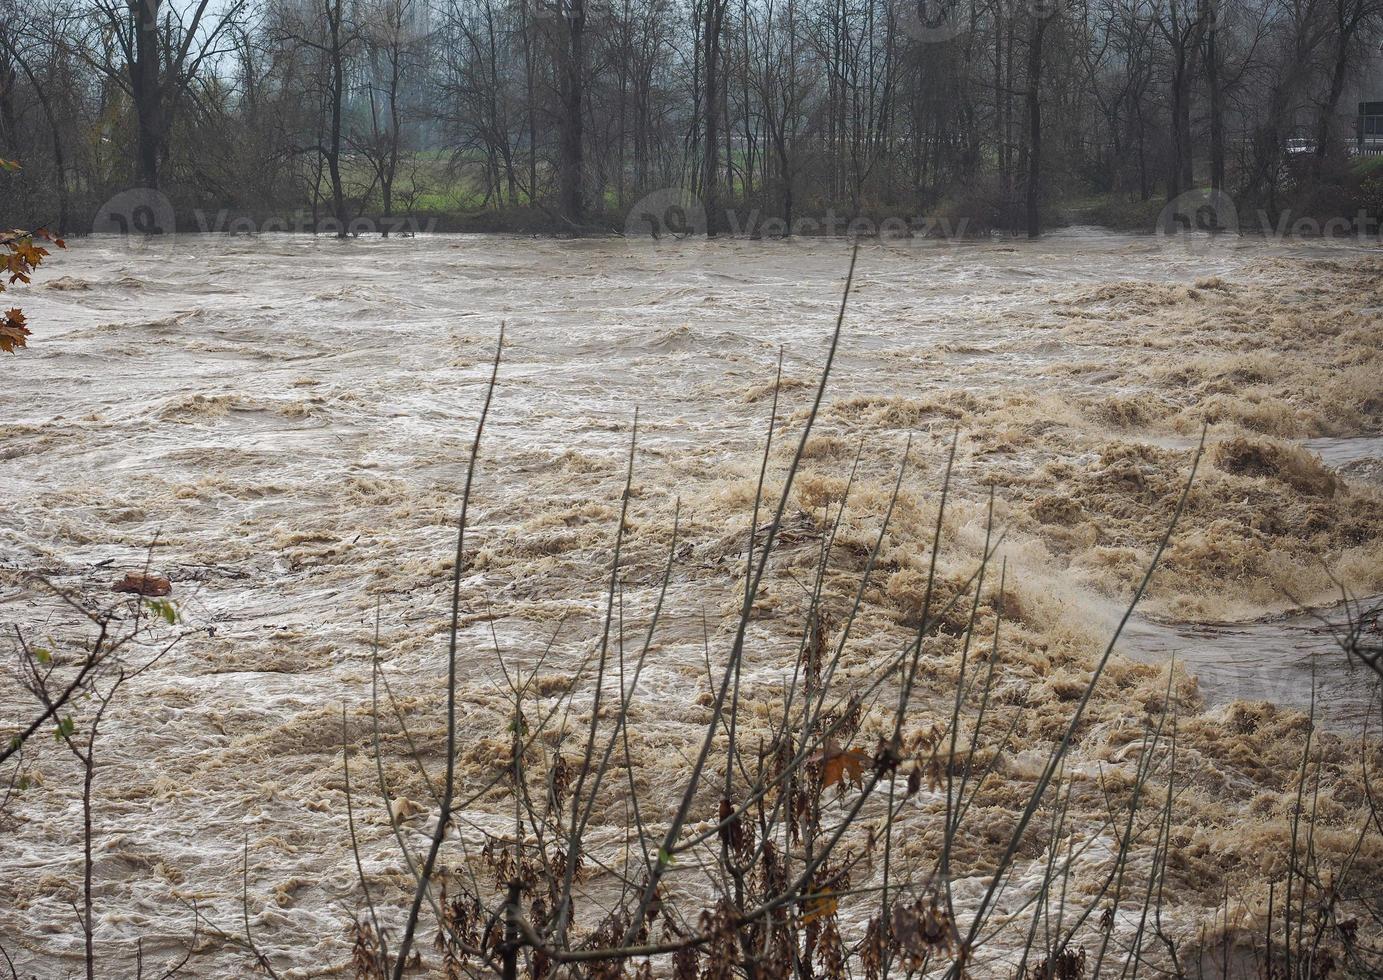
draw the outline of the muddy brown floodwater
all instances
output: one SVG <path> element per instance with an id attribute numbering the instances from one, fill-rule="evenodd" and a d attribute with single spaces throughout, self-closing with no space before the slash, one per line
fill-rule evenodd
<path id="1" fill-rule="evenodd" d="M 60 650 L 86 634 L 30 576 L 34 572 L 101 604 L 121 572 L 151 563 L 171 580 L 186 639 L 123 694 L 106 726 L 96 784 L 97 953 L 127 976 L 137 939 L 151 962 L 175 961 L 191 931 L 191 903 L 230 934 L 240 930 L 242 847 L 253 930 L 286 977 L 349 970 L 348 924 L 359 905 L 340 772 L 342 704 L 363 739 L 377 604 L 384 672 L 425 738 L 440 705 L 451 547 L 468 446 L 501 321 L 507 342 L 478 474 L 473 546 L 462 583 L 466 765 L 483 769 L 505 727 L 497 653 L 530 663 L 562 622 L 552 672 L 573 671 L 597 632 L 634 408 L 640 412 L 624 598 L 632 621 L 648 611 L 678 497 L 685 539 L 636 720 L 651 807 L 667 802 L 706 717 L 703 625 L 730 622 L 779 350 L 785 355 L 778 416 L 787 434 L 800 432 L 839 300 L 849 249 L 840 242 L 559 241 L 453 236 L 376 240 L 199 236 L 146 244 L 99 238 L 76 241 L 15 296 L 35 328 L 29 350 L 0 360 L 0 619 Z M 1185 515 L 1081 737 L 1075 769 L 1111 766 L 1160 700 L 1175 653 L 1190 783 L 1178 839 L 1187 850 L 1169 917 L 1191 927 L 1280 840 L 1312 689 L 1337 764 L 1325 792 L 1342 828 L 1359 812 L 1357 735 L 1373 692 L 1310 620 L 1285 611 L 1383 593 L 1383 256 L 1375 244 L 1145 239 L 1077 229 L 1032 242 L 864 244 L 838 359 L 794 499 L 793 518 L 807 526 L 838 493 L 862 443 L 858 528 L 866 538 L 909 434 L 914 445 L 900 524 L 852 647 L 859 662 L 908 631 L 948 442 L 958 433 L 954 505 L 945 528 L 959 555 L 971 554 L 993 488 L 1017 622 L 1001 672 L 1024 719 L 1002 779 L 1014 794 L 1031 782 L 1030 754 L 1048 743 L 1166 525 L 1204 425 L 1208 448 Z M 79 783 L 62 748 L 49 740 L 25 756 L 25 786 L 8 802 L 0 861 L 0 939 L 22 975 L 63 976 L 80 969 L 81 939 L 71 909 L 81 881 Z M 747 685 L 771 687 L 792 662 L 794 579 L 785 571 L 766 586 Z M 361 797 L 366 873 L 398 882 L 404 874 L 377 798 Z M 247 954 L 204 930 L 188 975 L 249 975 Z M 944 705 L 946 650 L 936 650 L 936 685 L 920 693 L 919 716 Z M 28 711 L 12 684 L 2 694 L 6 727 Z M 504 817 L 475 804 L 466 826 L 498 829 Z M 982 862 L 960 853 L 957 876 L 978 875 Z M 422 795 L 399 763 L 400 795 Z M 776 451 L 769 483 L 782 477 L 787 455 Z"/>

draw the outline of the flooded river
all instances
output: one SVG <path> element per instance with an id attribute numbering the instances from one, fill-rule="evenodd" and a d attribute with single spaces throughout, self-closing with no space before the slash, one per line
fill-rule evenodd
<path id="1" fill-rule="evenodd" d="M 242 851 L 252 924 L 286 975 L 311 975 L 349 962 L 346 928 L 359 905 L 340 785 L 341 711 L 368 708 L 376 609 L 384 669 L 393 689 L 422 715 L 437 708 L 456 514 L 469 446 L 501 324 L 506 344 L 478 471 L 472 551 L 463 578 L 464 693 L 475 740 L 500 731 L 496 648 L 522 661 L 566 624 L 551 662 L 570 671 L 597 630 L 635 409 L 639 420 L 624 595 L 632 620 L 650 607 L 677 498 L 688 548 L 674 575 L 662 642 L 642 689 L 653 786 L 670 785 L 702 719 L 694 700 L 706 687 L 702 627 L 730 611 L 781 350 L 780 424 L 798 433 L 823 361 L 850 254 L 841 241 L 563 241 L 457 236 L 342 241 L 286 236 L 185 236 L 149 245 L 102 238 L 75 241 L 14 296 L 35 330 L 28 351 L 1 360 L 0 620 L 58 648 L 86 634 L 30 576 L 36 572 L 93 603 L 111 603 L 110 582 L 147 561 L 171 579 L 186 638 L 124 694 L 110 717 L 98 780 L 99 947 L 114 952 L 141 937 L 152 959 L 175 961 L 192 930 L 191 902 L 229 934 L 240 928 Z M 1214 719 L 1234 700 L 1276 702 L 1277 723 L 1315 702 L 1326 725 L 1354 735 L 1373 698 L 1370 673 L 1350 666 L 1313 619 L 1286 611 L 1383 593 L 1383 360 L 1383 261 L 1376 247 L 1345 243 L 1187 242 L 1074 230 L 1035 242 L 872 242 L 862 246 L 838 356 L 794 508 L 810 519 L 861 451 L 861 486 L 887 486 L 912 436 L 908 492 L 923 515 L 936 499 L 948 444 L 958 440 L 948 541 L 972 547 L 992 489 L 1022 623 L 1012 670 L 1035 712 L 1061 710 L 1042 694 L 1099 646 L 1163 532 L 1205 426 L 1207 453 L 1162 568 L 1118 652 L 1159 669 L 1173 656 L 1185 672 L 1185 711 Z M 79 968 L 81 940 L 70 909 L 81 866 L 71 763 L 50 742 L 34 758 L 0 858 L 0 936 L 20 971 L 53 977 Z M 905 622 L 915 549 L 871 595 L 862 652 Z M 244 952 L 203 932 L 195 976 L 244 975 Z M 363 819 L 367 870 L 398 873 L 378 805 Z M 776 677 L 792 644 L 764 622 L 760 676 Z M 502 818 L 477 803 L 466 819 L 488 826 Z M 1225 777 L 1248 808 L 1256 783 Z M 10 689 L 6 725 L 24 712 Z"/>

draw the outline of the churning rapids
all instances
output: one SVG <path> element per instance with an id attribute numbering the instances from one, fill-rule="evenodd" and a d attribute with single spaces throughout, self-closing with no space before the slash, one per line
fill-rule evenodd
<path id="1" fill-rule="evenodd" d="M 472 434 L 501 321 L 506 348 L 482 452 L 462 594 L 467 766 L 486 767 L 505 726 L 495 650 L 531 662 L 559 627 L 553 670 L 572 669 L 597 634 L 635 407 L 638 430 L 623 600 L 632 621 L 649 611 L 677 498 L 685 537 L 637 718 L 649 794 L 675 786 L 707 714 L 702 622 L 731 618 L 780 347 L 785 355 L 777 412 L 790 444 L 810 405 L 849 259 L 844 242 L 562 241 L 438 236 L 385 240 L 186 236 L 147 245 L 100 238 L 75 241 L 14 296 L 35 327 L 29 351 L 0 360 L 0 619 L 59 650 L 87 635 L 31 574 L 107 604 L 114 579 L 146 562 L 171 579 L 186 638 L 112 708 L 96 780 L 97 947 L 108 955 L 174 961 L 191 932 L 191 903 L 230 934 L 240 929 L 242 848 L 248 847 L 247 907 L 258 940 L 290 976 L 349 969 L 348 922 L 359 907 L 340 773 L 343 703 L 355 738 L 366 738 L 376 607 L 385 677 L 424 730 L 440 703 L 454 524 Z M 951 435 L 958 432 L 953 509 L 944 528 L 960 570 L 973 547 L 993 488 L 1016 624 L 1003 690 L 1035 720 L 1018 731 L 1040 745 L 1148 563 L 1207 425 L 1206 457 L 1164 562 L 1125 640 L 1072 768 L 1119 763 L 1111 742 L 1130 706 L 1158 700 L 1172 660 L 1192 765 L 1185 834 L 1213 851 L 1270 846 L 1278 787 L 1260 747 L 1299 737 L 1313 693 L 1325 728 L 1357 736 L 1374 692 L 1314 619 L 1290 611 L 1383 592 L 1383 254 L 1366 244 L 1146 239 L 1075 230 L 1031 243 L 872 242 L 862 247 L 838 357 L 789 515 L 802 538 L 841 489 L 862 443 L 858 536 L 867 538 L 909 435 L 913 438 L 904 521 L 852 647 L 862 661 L 914 616 L 928 533 Z M 71 906 L 81 884 L 79 784 L 68 756 L 47 737 L 9 806 L 0 858 L 0 936 L 20 972 L 56 977 L 79 969 L 82 944 Z M 785 623 L 799 587 L 787 569 L 764 587 L 748 684 L 772 685 L 796 650 Z M 397 881 L 404 874 L 377 797 L 358 800 L 366 873 Z M 249 975 L 248 954 L 203 928 L 192 976 Z M 1205 871 L 1205 893 L 1188 886 L 1177 900 L 1188 921 L 1220 900 L 1216 872 Z M 1230 737 L 1262 770 L 1215 760 Z M 1001 771 L 1016 788 L 1032 777 L 1022 750 Z M 404 797 L 421 798 L 401 762 L 389 770 Z M 7 727 L 26 709 L 10 686 L 2 704 Z M 479 803 L 463 819 L 480 828 L 502 822 Z M 783 477 L 787 451 L 775 452 L 769 481 Z"/>

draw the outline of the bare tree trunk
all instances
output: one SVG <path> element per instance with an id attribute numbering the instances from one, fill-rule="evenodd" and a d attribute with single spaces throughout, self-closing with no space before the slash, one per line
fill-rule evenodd
<path id="1" fill-rule="evenodd" d="M 342 138 L 342 123 L 344 76 L 344 57 L 342 39 L 342 0 L 326 0 L 326 10 L 331 41 L 330 54 L 332 75 L 329 134 L 329 143 L 325 155 L 331 184 L 333 215 L 338 224 L 337 237 L 347 237 L 347 223 L 348 219 L 340 165 Z"/>
<path id="2" fill-rule="evenodd" d="M 148 188 L 159 188 L 163 130 L 162 109 L 163 94 L 160 76 L 160 50 L 158 24 L 160 0 L 128 0 L 134 36 L 134 61 L 129 67 L 137 120 L 137 155 L 140 181 Z"/>
<path id="3" fill-rule="evenodd" d="M 1183 156 L 1187 152 L 1186 143 L 1188 138 L 1184 128 L 1186 119 L 1185 102 L 1185 50 L 1177 42 L 1173 53 L 1174 65 L 1171 82 L 1170 105 L 1170 117 L 1172 142 L 1167 178 L 1167 195 L 1169 200 L 1179 195 L 1184 188 Z"/>
<path id="4" fill-rule="evenodd" d="M 725 147 L 725 161 L 724 176 L 727 201 L 733 204 L 735 193 L 735 174 L 736 168 L 733 151 L 733 129 L 729 107 L 729 92 L 731 85 L 731 80 L 727 66 L 725 70 L 725 84 L 721 89 L 721 116 L 726 124 L 723 128 Z"/>
<path id="5" fill-rule="evenodd" d="M 1207 0 L 1207 8 L 1204 15 L 1206 22 L 1206 74 L 1209 99 L 1209 115 L 1211 168 L 1210 181 L 1213 190 L 1222 190 L 1225 182 L 1225 162 L 1223 98 L 1218 40 L 1218 12 L 1215 0 Z"/>
<path id="6" fill-rule="evenodd" d="M 1015 114 L 1013 80 L 1015 72 L 1017 29 L 1018 17 L 1009 15 L 1006 24 L 1006 34 L 1003 96 L 1001 120 L 1001 129 L 1004 150 L 1001 177 L 1006 222 L 1011 227 L 1015 218 L 1010 216 L 1014 209 L 1014 118 Z M 1003 4 L 999 2 L 998 7 L 1002 8 Z"/>
<path id="7" fill-rule="evenodd" d="M 1149 200 L 1152 193 L 1152 189 L 1149 184 L 1147 169 L 1146 142 L 1146 128 L 1142 105 L 1141 93 L 1134 103 L 1136 119 L 1140 200 L 1145 202 Z"/>
<path id="8" fill-rule="evenodd" d="M 726 0 L 707 0 L 703 33 L 704 62 L 705 68 L 703 90 L 703 193 L 707 215 L 707 236 L 714 237 L 719 231 L 719 198 L 718 125 L 720 105 L 718 82 L 721 29 Z"/>
<path id="9" fill-rule="evenodd" d="M 1192 130 L 1191 121 L 1191 106 L 1192 96 L 1190 80 L 1194 73 L 1194 60 L 1198 45 L 1192 41 L 1186 48 L 1186 65 L 1182 81 L 1182 89 L 1179 109 L 1181 116 L 1179 123 L 1181 138 L 1178 148 L 1179 152 L 1180 182 L 1183 188 L 1190 189 L 1194 186 Z"/>
<path id="10" fill-rule="evenodd" d="M 1009 189 L 1007 122 L 1005 110 L 1004 79 L 1004 42 L 1002 22 L 1002 5 L 995 3 L 994 8 L 994 77 L 993 81 L 995 142 L 996 146 L 996 162 L 1000 194 L 1002 198 L 1007 198 Z"/>
<path id="11" fill-rule="evenodd" d="M 520 4 L 525 68 L 525 86 L 527 117 L 528 151 L 528 204 L 532 204 L 537 195 L 536 129 L 535 80 L 533 60 L 531 22 L 528 15 L 528 4 Z"/>
<path id="12" fill-rule="evenodd" d="M 1349 69 L 1349 56 L 1357 30 L 1369 11 L 1368 0 L 1336 0 L 1334 6 L 1336 34 L 1336 43 L 1330 77 L 1330 85 L 1325 101 L 1321 104 L 1312 172 L 1319 178 L 1324 161 L 1331 147 L 1333 119 L 1345 86 Z"/>
<path id="13" fill-rule="evenodd" d="M 14 107 L 14 96 L 18 75 L 17 69 L 9 64 L 0 65 L 0 139 L 18 155 L 18 129 Z M 3 44 L 8 57 L 8 45 L 0 35 L 0 44 Z"/>
<path id="14" fill-rule="evenodd" d="M 390 103 L 390 139 L 387 178 L 383 183 L 383 212 L 386 217 L 393 216 L 393 189 L 396 177 L 400 154 L 401 126 L 399 107 L 399 88 L 400 84 L 399 71 L 396 60 L 391 80 Z"/>
<path id="15" fill-rule="evenodd" d="M 401 146 L 401 120 L 399 104 L 402 86 L 404 52 L 400 35 L 407 26 L 404 22 L 410 9 L 403 4 L 396 4 L 390 13 L 395 22 L 389 25 L 390 29 L 386 50 L 389 61 L 388 114 L 387 148 L 379 174 L 383 218 L 390 218 L 393 213 L 393 191 L 398 169 Z M 390 233 L 389 222 L 383 222 L 382 237 L 388 237 Z"/>
<path id="16" fill-rule="evenodd" d="M 1332 138 L 1332 121 L 1344 88 L 1348 64 L 1345 50 L 1346 42 L 1341 40 L 1334 65 L 1332 69 L 1330 86 L 1326 99 L 1321 106 L 1315 150 L 1314 172 L 1319 178 L 1324 160 L 1329 151 Z"/>
<path id="17" fill-rule="evenodd" d="M 566 22 L 561 71 L 561 116 L 559 120 L 559 180 L 561 213 L 570 224 L 579 228 L 584 219 L 583 182 L 583 110 L 585 58 L 584 41 L 585 15 L 584 0 L 566 0 L 563 8 Z"/>
<path id="18" fill-rule="evenodd" d="M 744 183 L 744 199 L 752 198 L 754 191 L 754 175 L 757 141 L 752 121 L 750 82 L 751 55 L 750 50 L 750 17 L 748 0 L 741 0 L 742 40 L 741 93 L 743 101 L 743 115 L 745 146 Z"/>
<path id="19" fill-rule="evenodd" d="M 1165 21 L 1159 15 L 1156 25 L 1169 45 L 1172 64 L 1170 83 L 1169 108 L 1172 143 L 1167 172 L 1167 195 L 1170 200 L 1194 185 L 1190 124 L 1191 78 L 1195 75 L 1194 58 L 1201 43 L 1206 7 L 1202 4 L 1193 17 L 1180 6 L 1183 0 L 1171 0 Z"/>
<path id="20" fill-rule="evenodd" d="M 1040 97 L 1040 87 L 1042 64 L 1042 47 L 1048 19 L 1034 11 L 1029 50 L 1027 92 L 1026 98 L 1029 129 L 1028 164 L 1026 194 L 1026 232 L 1030 239 L 1038 238 L 1041 233 L 1040 212 L 1041 146 L 1042 129 Z"/>
<path id="21" fill-rule="evenodd" d="M 59 235 L 67 234 L 70 222 L 66 156 L 62 136 L 62 129 L 47 89 L 39 80 L 27 61 L 6 38 L 0 36 L 0 41 L 29 81 L 39 102 L 51 133 L 51 137 L 58 197 L 59 210 L 57 229 Z"/>

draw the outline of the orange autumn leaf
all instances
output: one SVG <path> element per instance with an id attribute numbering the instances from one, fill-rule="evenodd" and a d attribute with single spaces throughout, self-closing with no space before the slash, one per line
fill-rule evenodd
<path id="1" fill-rule="evenodd" d="M 4 312 L 4 319 L 0 321 L 0 351 L 11 353 L 18 348 L 26 346 L 28 336 L 30 332 L 26 326 L 26 317 L 20 309 L 14 308 Z"/>
<path id="2" fill-rule="evenodd" d="M 802 920 L 804 924 L 834 915 L 837 911 L 839 902 L 836 893 L 824 891 L 810 894 L 806 897 L 805 910 Z"/>
<path id="3" fill-rule="evenodd" d="M 30 284 L 32 273 L 50 253 L 48 249 L 38 244 L 39 240 L 50 242 L 59 248 L 66 249 L 65 240 L 55 237 L 47 228 L 39 228 L 33 231 L 18 229 L 0 232 L 0 275 L 9 274 L 8 284 L 0 278 L 0 293 L 14 283 Z M 0 352 L 11 353 L 27 345 L 28 329 L 25 316 L 19 308 L 13 308 L 5 312 L 4 319 L 0 321 Z M 0 169 L 18 170 L 18 165 L 0 158 Z"/>
<path id="4" fill-rule="evenodd" d="M 843 749 L 833 741 L 828 741 L 822 751 L 811 760 L 820 765 L 821 775 L 821 783 L 823 788 L 842 783 L 854 785 L 862 785 L 865 773 L 871 760 L 870 754 L 858 749 Z"/>

